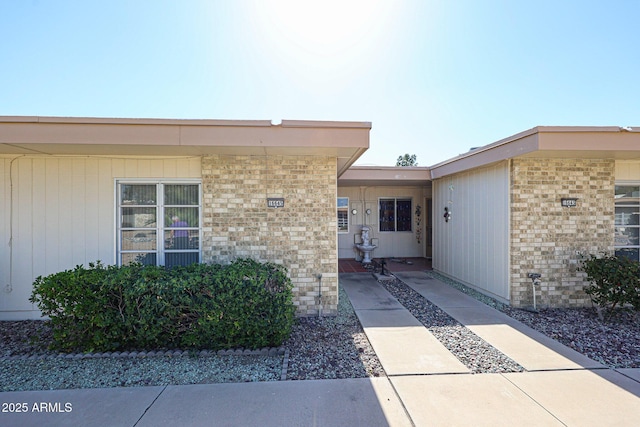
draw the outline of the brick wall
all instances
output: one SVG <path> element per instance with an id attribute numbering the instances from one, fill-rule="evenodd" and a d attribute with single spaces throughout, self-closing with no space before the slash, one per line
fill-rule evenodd
<path id="1" fill-rule="evenodd" d="M 247 257 L 262 261 L 269 261 L 284 265 L 288 270 L 293 283 L 298 315 L 306 316 L 318 315 L 320 306 L 323 314 L 335 314 L 337 310 L 338 287 L 336 213 L 337 181 L 337 163 L 335 158 L 310 156 L 218 156 L 203 157 L 202 167 L 203 191 L 203 262 L 227 263 L 237 258 Z M 267 198 L 284 198 L 285 206 L 281 208 L 267 208 Z M 322 296 L 321 302 L 318 297 L 320 285 Z M 322 274 L 321 282 L 317 278 L 317 274 Z"/>
<path id="2" fill-rule="evenodd" d="M 614 211 L 615 161 L 594 159 L 513 159 L 511 169 L 511 302 L 516 307 L 532 305 L 531 280 L 526 276 L 530 272 L 542 273 L 542 285 L 537 294 L 538 306 L 576 307 L 590 304 L 588 296 L 581 290 L 585 284 L 583 273 L 576 271 L 581 253 L 586 254 L 612 250 L 614 242 Z M 578 197 L 577 207 L 567 208 L 561 206 L 561 198 Z"/>

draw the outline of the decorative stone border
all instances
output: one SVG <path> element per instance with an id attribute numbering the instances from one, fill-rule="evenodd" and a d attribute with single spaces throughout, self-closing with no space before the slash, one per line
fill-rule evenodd
<path id="1" fill-rule="evenodd" d="M 287 378 L 289 359 L 290 354 L 289 349 L 286 349 L 284 353 L 283 365 L 282 370 L 281 377 L 280 381 L 285 381 L 288 379 Z"/>
<path id="2" fill-rule="evenodd" d="M 25 355 L 7 356 L 0 357 L 0 361 L 15 360 L 41 360 L 62 358 L 67 359 L 111 358 L 136 357 L 142 358 L 147 357 L 171 357 L 192 356 L 196 357 L 219 356 L 284 356 L 288 363 L 288 351 L 282 346 L 280 347 L 268 347 L 254 350 L 248 349 L 208 350 L 162 350 L 158 351 L 152 350 L 148 351 L 114 352 L 82 353 L 70 353 Z M 286 364 L 283 371 L 286 378 Z"/>

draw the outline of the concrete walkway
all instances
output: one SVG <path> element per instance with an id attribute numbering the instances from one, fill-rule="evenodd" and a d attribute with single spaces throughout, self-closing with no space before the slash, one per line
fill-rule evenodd
<path id="1" fill-rule="evenodd" d="M 426 347 L 421 345 L 418 354 L 413 351 L 417 338 L 425 334 L 416 327 L 402 338 L 394 330 L 407 328 L 406 311 L 380 284 L 364 275 L 341 275 L 341 281 L 386 372 L 390 381 L 415 425 L 489 426 L 614 426 L 636 426 L 640 421 L 640 369 L 611 370 L 513 319 L 495 310 L 422 272 L 402 272 L 394 275 L 489 343 L 525 368 L 528 372 L 504 374 L 464 374 L 441 371 L 441 365 L 454 366 L 457 360 L 452 354 L 444 355 L 438 346 Z M 421 371 L 424 375 L 405 375 L 397 371 L 394 361 L 382 356 L 404 351 L 406 359 L 413 359 L 413 367 L 404 365 L 404 372 Z M 383 329 L 376 323 L 375 318 L 386 318 Z M 437 360 L 433 366 L 425 366 L 425 360 Z"/>
<path id="2" fill-rule="evenodd" d="M 384 378 L 221 384 L 181 386 L 15 392 L 0 393 L 1 410 L 14 410 L 0 413 L 0 425 L 5 426 L 365 426 L 614 426 L 636 426 L 640 419 L 640 369 L 609 370 L 465 295 L 421 273 L 397 273 L 406 283 L 526 368 L 529 372 L 506 374 L 472 374 L 450 353 L 368 273 L 344 274 L 340 279 L 388 376 Z M 17 407 L 26 408 L 26 412 L 14 412 Z"/>
<path id="3" fill-rule="evenodd" d="M 369 340 L 375 351 L 387 375 L 470 373 L 469 369 L 454 356 L 406 309 L 368 274 L 342 274 L 340 280 L 352 304 Z"/>

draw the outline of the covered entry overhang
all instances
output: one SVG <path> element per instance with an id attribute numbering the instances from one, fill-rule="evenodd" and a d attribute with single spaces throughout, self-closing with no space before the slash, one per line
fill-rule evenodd
<path id="1" fill-rule="evenodd" d="M 396 258 L 431 257 L 431 184 L 430 169 L 426 167 L 353 166 L 338 179 L 338 196 L 345 209 L 341 216 L 340 207 L 338 212 L 342 227 L 338 233 L 339 259 L 360 259 L 362 255 L 356 247 L 361 239 L 360 235 L 364 226 L 369 227 L 372 240 L 377 247 L 372 254 L 373 258 Z"/>
<path id="2" fill-rule="evenodd" d="M 431 182 L 431 177 L 430 168 L 426 167 L 396 167 L 374 166 L 352 166 L 338 179 L 338 186 L 345 186 L 343 187 L 355 186 L 430 186 Z"/>

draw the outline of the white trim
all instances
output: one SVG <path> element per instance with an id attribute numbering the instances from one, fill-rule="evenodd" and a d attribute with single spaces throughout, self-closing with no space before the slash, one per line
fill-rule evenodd
<path id="1" fill-rule="evenodd" d="M 512 165 L 513 159 L 507 159 L 507 214 L 506 212 L 507 220 L 507 258 L 506 262 L 507 266 L 507 288 L 508 300 L 506 300 L 506 304 L 511 305 L 512 275 L 512 231 L 513 233 L 512 224 L 512 173 Z"/>
<path id="2" fill-rule="evenodd" d="M 344 208 L 346 209 L 347 215 L 347 230 L 342 232 L 339 228 L 339 222 L 337 225 L 337 230 L 338 234 L 348 234 L 350 230 L 351 222 L 351 217 L 354 215 L 351 215 L 350 204 L 349 197 L 341 196 L 336 196 L 336 219 L 338 222 L 337 214 L 340 209 L 341 211 L 341 207 L 338 204 L 338 199 L 345 199 L 347 200 L 347 204 Z"/>
<path id="3" fill-rule="evenodd" d="M 187 184 L 198 184 L 198 251 L 198 262 L 202 262 L 203 222 L 203 205 L 202 200 L 203 196 L 202 179 L 196 178 L 115 178 L 114 183 L 115 197 L 114 202 L 115 216 L 114 214 L 115 226 L 115 252 L 114 257 L 116 265 L 122 265 L 121 254 L 122 256 L 122 242 L 121 191 L 121 185 L 128 184 L 142 185 L 147 184 L 156 186 L 156 204 L 148 206 L 157 209 L 156 214 L 156 250 L 152 253 L 156 253 L 156 265 L 165 265 L 164 231 L 165 232 L 164 218 L 165 206 L 163 189 L 164 185 Z"/>
<path id="4" fill-rule="evenodd" d="M 617 245 L 615 239 L 615 230 L 620 227 L 625 227 L 625 224 L 618 225 L 616 215 L 617 217 L 617 210 L 618 206 L 616 196 L 615 187 L 622 186 L 638 187 L 640 192 L 640 180 L 615 180 L 614 183 L 614 238 L 613 249 L 615 254 L 619 250 L 628 249 L 637 250 L 640 255 L 640 241 L 634 245 Z M 635 208 L 640 207 L 640 201 L 632 203 L 621 203 L 620 207 Z M 628 228 L 632 228 L 637 230 L 640 235 L 640 224 L 636 225 L 629 225 Z M 634 259 L 637 261 L 639 259 Z"/>

